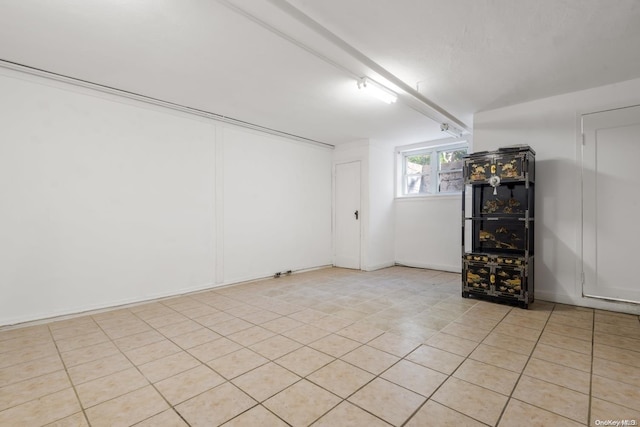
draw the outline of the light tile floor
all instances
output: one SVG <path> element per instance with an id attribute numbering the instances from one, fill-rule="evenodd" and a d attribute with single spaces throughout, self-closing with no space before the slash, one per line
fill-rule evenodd
<path id="1" fill-rule="evenodd" d="M 636 316 L 537 301 L 528 310 L 460 297 L 460 275 L 429 270 L 395 267 L 368 273 L 333 268 L 223 288 L 90 315 L 0 331 L 0 426 L 130 426 L 308 426 L 405 426 L 454 425 L 459 426 L 600 425 L 597 420 L 640 420 L 640 322 Z"/>

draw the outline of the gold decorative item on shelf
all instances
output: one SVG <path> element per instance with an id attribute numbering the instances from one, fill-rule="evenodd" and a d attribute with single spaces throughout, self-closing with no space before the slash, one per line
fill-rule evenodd
<path id="1" fill-rule="evenodd" d="M 495 240 L 495 236 L 491 233 L 487 231 L 483 230 L 481 230 L 479 231 L 479 235 L 480 241 L 482 241 Z"/>
<path id="2" fill-rule="evenodd" d="M 483 214 L 502 213 L 511 214 L 518 213 L 522 213 L 522 209 L 517 209 L 522 205 L 519 201 L 512 197 L 505 202 L 505 201 L 497 197 L 494 199 L 485 201 L 483 207 L 482 212 Z"/>
<path id="3" fill-rule="evenodd" d="M 481 276 L 477 274 L 475 274 L 469 271 L 467 274 L 467 282 L 469 283 L 473 283 L 477 282 L 481 280 Z"/>
<path id="4" fill-rule="evenodd" d="M 518 160 L 514 159 L 507 163 L 501 163 L 497 164 L 501 167 L 501 170 L 500 177 L 509 179 L 510 178 L 514 178 L 518 177 L 521 173 L 517 170 L 516 163 L 517 161 Z"/>
<path id="5" fill-rule="evenodd" d="M 486 170 L 486 168 L 490 165 L 487 163 L 483 165 L 474 165 L 470 175 L 472 181 L 483 181 L 487 179 Z"/>
<path id="6" fill-rule="evenodd" d="M 503 282 L 505 282 L 509 285 L 513 286 L 517 286 L 521 285 L 521 280 L 519 277 L 515 277 L 512 279 L 508 279 Z"/>

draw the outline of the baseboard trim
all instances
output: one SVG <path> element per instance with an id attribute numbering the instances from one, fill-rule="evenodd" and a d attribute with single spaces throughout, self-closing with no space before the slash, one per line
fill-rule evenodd
<path id="1" fill-rule="evenodd" d="M 382 269 L 394 266 L 396 263 L 392 261 L 387 262 L 368 266 L 366 266 L 361 270 L 366 271 L 373 271 Z"/>
<path id="2" fill-rule="evenodd" d="M 457 273 L 461 273 L 462 270 L 460 265 L 447 265 L 435 264 L 419 262 L 398 260 L 395 263 L 395 265 L 402 266 L 427 269 Z"/>
<path id="3" fill-rule="evenodd" d="M 65 320 L 80 316 L 91 315 L 111 310 L 132 307 L 147 303 L 177 296 L 186 295 L 208 290 L 217 287 L 215 284 L 206 284 L 188 288 L 184 288 L 173 291 L 154 294 L 140 298 L 131 298 L 112 301 L 102 304 L 94 304 L 82 307 L 78 307 L 44 313 L 40 313 L 27 316 L 7 319 L 3 319 L 0 327 L 0 331 L 6 328 L 23 327 L 29 325 L 35 325 L 54 321 Z"/>
<path id="4" fill-rule="evenodd" d="M 251 282 L 264 280 L 273 278 L 273 275 L 265 277 L 260 277 L 250 278 L 245 280 L 219 284 L 210 283 L 189 288 L 182 288 L 174 291 L 154 294 L 141 298 L 133 298 L 109 302 L 104 304 L 96 304 L 83 307 L 79 307 L 45 313 L 34 314 L 29 316 L 5 319 L 0 320 L 0 331 L 29 326 L 70 319 L 77 317 L 96 314 L 117 309 L 127 308 L 175 297 L 195 294 L 223 287 L 238 285 Z M 312 267 L 291 271 L 295 274 L 327 268 L 332 268 L 331 264 L 322 266 Z"/>
<path id="5" fill-rule="evenodd" d="M 585 297 L 573 297 L 569 295 L 556 293 L 556 292 L 541 291 L 535 290 L 535 299 L 556 303 L 578 306 L 583 307 L 603 310 L 636 315 L 640 315 L 640 305 L 631 303 L 608 301 Z"/>

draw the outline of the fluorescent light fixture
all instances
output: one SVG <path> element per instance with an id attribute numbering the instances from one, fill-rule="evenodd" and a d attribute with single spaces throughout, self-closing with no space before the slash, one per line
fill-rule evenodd
<path id="1" fill-rule="evenodd" d="M 380 100 L 388 104 L 395 103 L 398 97 L 396 93 L 376 82 L 367 77 L 363 77 L 357 81 L 358 88 L 366 92 Z"/>
<path id="2" fill-rule="evenodd" d="M 451 136 L 455 137 L 456 138 L 461 138 L 464 132 L 460 129 L 447 123 L 442 123 L 440 126 L 442 132 L 444 132 Z"/>

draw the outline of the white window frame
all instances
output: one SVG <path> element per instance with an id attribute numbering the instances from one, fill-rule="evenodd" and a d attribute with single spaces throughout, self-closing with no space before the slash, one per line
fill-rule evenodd
<path id="1" fill-rule="evenodd" d="M 458 195 L 462 192 L 439 192 L 439 177 L 442 171 L 439 168 L 439 152 L 465 148 L 469 154 L 471 151 L 470 140 L 466 139 L 444 140 L 432 141 L 397 147 L 396 150 L 397 159 L 396 166 L 396 198 L 420 198 L 437 197 Z M 430 193 L 407 194 L 407 182 L 406 157 L 431 153 L 430 165 L 431 171 Z M 448 172 L 454 172 L 457 170 L 445 171 Z"/>

